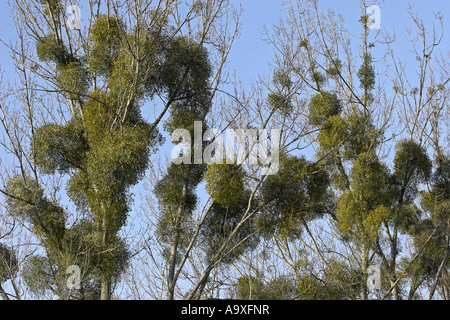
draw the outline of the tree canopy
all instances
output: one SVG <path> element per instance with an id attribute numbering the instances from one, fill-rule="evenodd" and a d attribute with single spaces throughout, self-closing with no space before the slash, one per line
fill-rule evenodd
<path id="1" fill-rule="evenodd" d="M 15 299 L 244 299 L 290 300 L 449 299 L 450 210 L 449 82 L 448 58 L 439 51 L 446 35 L 442 15 L 435 15 L 432 33 L 412 9 L 408 12 L 412 24 L 408 29 L 411 56 L 406 63 L 398 55 L 397 39 L 386 30 L 372 28 L 366 1 L 360 0 L 359 35 L 348 28 L 343 17 L 325 9 L 321 1 L 287 1 L 278 24 L 265 30 L 264 38 L 274 54 L 267 57 L 269 72 L 242 84 L 230 54 L 242 28 L 241 11 L 229 0 L 156 1 L 146 0 L 115 1 L 10 0 L 10 8 L 16 32 L 16 44 L 1 40 L 13 63 L 14 71 L 1 81 L 0 112 L 0 194 L 0 298 Z M 227 161 L 206 161 L 206 157 L 222 156 L 226 148 Z M 71 16 L 69 3 L 80 11 Z"/>

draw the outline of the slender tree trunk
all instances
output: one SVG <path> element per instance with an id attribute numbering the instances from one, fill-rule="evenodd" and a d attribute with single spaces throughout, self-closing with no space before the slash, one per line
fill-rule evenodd
<path id="1" fill-rule="evenodd" d="M 197 282 L 187 297 L 186 300 L 199 299 L 203 289 L 206 284 L 206 283 L 209 278 L 209 276 L 216 263 L 210 262 L 210 263 L 207 268 Z"/>
<path id="2" fill-rule="evenodd" d="M 392 299 L 395 300 L 399 300 L 398 289 L 396 283 L 396 279 L 395 275 L 391 277 L 390 283 L 393 288 L 392 291 Z"/>
<path id="3" fill-rule="evenodd" d="M 362 280 L 360 286 L 360 299 L 363 300 L 367 300 L 368 297 L 367 292 L 367 282 L 368 256 L 368 249 L 367 244 L 363 242 L 361 250 L 362 256 L 362 262 L 361 266 L 362 276 Z"/>
<path id="4" fill-rule="evenodd" d="M 205 276 L 200 283 L 200 284 L 195 296 L 193 298 L 197 300 L 199 300 L 201 296 L 203 293 L 205 287 L 208 281 L 210 274 L 212 270 L 213 269 L 209 270 L 208 271 Z"/>
<path id="5" fill-rule="evenodd" d="M 446 266 L 449 253 L 450 249 L 450 247 L 447 247 L 444 257 L 440 265 L 436 275 L 431 289 L 429 295 L 428 300 L 430 300 L 432 299 L 436 289 L 438 283 L 440 278 L 440 276 L 444 267 L 445 266 Z"/>
<path id="6" fill-rule="evenodd" d="M 175 285 L 176 281 L 175 276 L 176 261 L 178 248 L 180 239 L 180 223 L 178 222 L 175 227 L 175 234 L 171 249 L 169 260 L 169 270 L 167 282 L 168 286 L 167 299 L 172 301 L 174 298 Z M 177 221 L 181 221 L 181 215 L 183 211 L 183 207 L 181 205 L 178 210 L 177 217 L 176 216 Z M 182 190 L 182 198 L 184 199 L 186 195 L 186 183 L 184 183 Z"/>
<path id="7" fill-rule="evenodd" d="M 167 300 L 174 300 L 175 281 L 174 277 L 175 273 L 176 261 L 176 257 L 180 235 L 180 231 L 177 231 L 173 242 L 170 254 L 169 263 L 169 270 L 167 282 L 168 284 Z"/>
<path id="8" fill-rule="evenodd" d="M 397 246 L 397 231 L 395 227 L 393 238 L 390 244 L 391 248 L 389 268 L 390 267 L 389 273 L 390 271 L 390 283 L 393 288 L 392 291 L 392 299 L 395 300 L 399 300 L 399 296 L 398 287 L 396 283 L 397 278 L 395 272 L 396 268 Z"/>
<path id="9" fill-rule="evenodd" d="M 110 278 L 104 275 L 103 275 L 101 279 L 101 295 L 100 299 L 103 300 L 110 300 L 111 298 L 111 282 Z"/>
<path id="10" fill-rule="evenodd" d="M 443 270 L 443 277 L 445 282 L 442 287 L 443 287 L 443 296 L 444 300 L 450 300 L 450 294 L 449 290 L 450 284 L 448 272 L 445 271 L 447 270 Z"/>
<path id="11" fill-rule="evenodd" d="M 101 295 L 100 299 L 103 300 L 110 300 L 111 298 L 111 277 L 103 272 L 101 276 Z M 108 234 L 108 228 L 105 220 L 104 218 L 102 225 L 103 230 L 102 245 L 103 251 L 106 251 L 109 239 Z M 104 260 L 104 257 L 103 259 L 100 260 Z M 101 254 L 104 255 L 104 253 Z"/>

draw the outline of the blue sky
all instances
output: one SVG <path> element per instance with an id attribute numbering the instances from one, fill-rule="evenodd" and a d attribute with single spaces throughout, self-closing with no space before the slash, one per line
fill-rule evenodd
<path id="1" fill-rule="evenodd" d="M 238 77 L 245 83 L 259 74 L 266 74 L 269 70 L 269 62 L 272 55 L 272 50 L 269 45 L 262 40 L 264 25 L 270 30 L 285 13 L 282 5 L 283 1 L 275 0 L 231 0 L 234 5 L 243 7 L 241 37 L 236 41 L 231 53 L 229 65 L 236 70 Z M 423 16 L 424 22 L 431 22 L 435 11 L 440 11 L 444 16 L 444 23 L 448 30 L 450 23 L 450 16 L 446 15 L 450 10 L 450 0 L 386 0 L 380 4 L 382 28 L 391 31 L 396 30 L 399 42 L 403 42 L 402 36 L 405 28 L 410 23 L 407 11 L 408 6 L 412 5 L 415 12 Z M 360 5 L 358 0 L 324 0 L 320 2 L 322 7 L 331 7 L 343 14 L 349 30 L 359 34 L 360 28 L 358 21 L 360 17 Z M 0 37 L 4 40 L 14 40 L 15 31 L 12 27 L 12 21 L 5 0 L 0 0 L 3 6 L 0 12 Z M 11 60 L 6 55 L 6 51 L 3 45 L 0 45 L 0 65 L 2 70 L 6 72 L 6 76 L 10 75 Z M 450 48 L 450 38 L 448 34 L 441 48 Z M 407 51 L 407 46 L 398 46 Z M 371 5 L 371 1 L 367 1 L 367 5 Z"/>
<path id="2" fill-rule="evenodd" d="M 273 25 L 278 24 L 280 17 L 284 15 L 283 1 L 275 0 L 232 0 L 237 5 L 241 5 L 244 10 L 242 17 L 242 35 L 236 42 L 232 51 L 230 65 L 237 69 L 237 75 L 245 82 L 259 73 L 264 73 L 268 71 L 268 63 L 272 55 L 272 48 L 262 40 L 265 25 L 270 31 Z M 434 12 L 440 11 L 444 16 L 444 25 L 448 31 L 450 27 L 450 0 L 386 0 L 379 5 L 381 12 L 381 28 L 391 32 L 395 30 L 397 35 L 399 55 L 407 58 L 409 48 L 406 44 L 404 37 L 405 27 L 410 25 L 409 15 L 407 11 L 409 4 L 417 14 L 422 15 L 425 23 L 431 27 Z M 358 36 L 361 31 L 359 22 L 360 16 L 360 5 L 358 0 L 322 0 L 320 6 L 333 8 L 343 15 L 347 28 Z M 450 38 L 448 33 L 440 48 L 450 49 Z M 367 1 L 367 6 L 371 5 L 372 1 Z"/>

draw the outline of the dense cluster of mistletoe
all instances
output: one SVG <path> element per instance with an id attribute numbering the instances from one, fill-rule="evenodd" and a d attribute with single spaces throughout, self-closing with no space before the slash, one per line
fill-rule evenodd
<path id="1" fill-rule="evenodd" d="M 30 176 L 14 176 L 7 184 L 7 206 L 10 214 L 30 224 L 32 230 L 43 242 L 47 255 L 32 257 L 24 273 L 30 287 L 37 292 L 52 287 L 61 289 L 54 294 L 64 297 L 66 288 L 65 283 L 53 283 L 52 279 L 63 279 L 68 265 L 80 266 L 83 280 L 79 292 L 80 298 L 108 297 L 111 293 L 111 286 L 126 268 L 129 254 L 125 241 L 117 233 L 125 225 L 130 206 L 129 188 L 139 182 L 148 166 L 150 154 L 163 141 L 157 127 L 158 123 L 148 123 L 141 115 L 141 109 L 145 102 L 157 95 L 167 97 L 172 119 L 167 124 L 168 128 L 179 127 L 192 120 L 202 120 L 208 111 L 211 101 L 208 85 L 211 70 L 206 49 L 186 37 L 171 37 L 167 23 L 163 20 L 150 27 L 136 26 L 135 30 L 129 30 L 121 19 L 113 15 L 99 15 L 89 29 L 87 42 L 82 55 L 69 50 L 61 34 L 56 32 L 36 40 L 36 51 L 40 61 L 56 66 L 56 87 L 70 102 L 70 121 L 64 124 L 48 123 L 36 128 L 33 136 L 32 147 L 35 164 L 43 174 L 62 174 L 68 177 L 66 188 L 68 194 L 79 210 L 89 213 L 81 220 L 67 227 L 68 212 L 46 197 L 36 177 Z M 63 7 L 58 1 L 43 1 L 43 8 L 52 21 L 59 24 L 58 16 Z M 183 168 L 169 168 L 168 176 L 175 170 L 188 170 L 185 174 L 191 181 L 196 170 L 200 175 L 202 170 L 195 167 Z M 192 203 L 189 186 L 182 202 Z M 169 213 L 170 201 L 162 199 Z M 176 173 L 177 179 L 183 179 L 181 173 Z"/>

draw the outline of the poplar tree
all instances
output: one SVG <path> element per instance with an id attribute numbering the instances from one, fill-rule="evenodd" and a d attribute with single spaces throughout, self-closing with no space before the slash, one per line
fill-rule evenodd
<path id="1" fill-rule="evenodd" d="M 416 298 L 418 288 L 424 284 L 428 283 L 428 299 L 432 299 L 436 291 L 440 291 L 441 296 L 445 299 L 450 299 L 449 277 L 448 268 L 450 249 L 449 243 L 450 231 L 450 219 L 449 214 L 450 210 L 450 163 L 448 157 L 442 156 L 438 159 L 437 167 L 431 177 L 431 186 L 430 191 L 422 192 L 420 204 L 425 217 L 419 221 L 410 228 L 410 233 L 413 238 L 413 242 L 415 250 L 418 255 L 415 260 L 409 259 L 405 259 L 401 262 L 412 266 L 405 270 L 411 281 L 411 286 L 408 296 L 411 300 Z M 425 245 L 424 249 L 420 249 Z"/>
<path id="2" fill-rule="evenodd" d="M 63 0 L 39 0 L 25 5 L 28 10 L 39 13 L 44 25 L 27 25 L 32 37 L 37 59 L 34 70 L 53 70 L 44 78 L 67 103 L 66 121 L 48 121 L 33 128 L 31 142 L 32 161 L 36 168 L 34 175 L 23 172 L 9 180 L 5 191 L 8 213 L 28 226 L 43 245 L 44 254 L 31 258 L 24 273 L 27 284 L 36 293 L 49 290 L 61 298 L 91 298 L 110 299 L 115 285 L 127 266 L 130 254 L 126 241 L 119 236 L 131 209 L 132 199 L 129 189 L 140 181 L 149 165 L 150 155 L 156 150 L 163 140 L 158 127 L 164 116 L 170 112 L 170 120 L 166 124 L 166 128 L 179 128 L 205 118 L 211 102 L 210 82 L 211 66 L 205 49 L 191 38 L 181 35 L 169 22 L 169 16 L 174 7 L 157 5 L 153 8 L 145 3 L 134 3 L 139 12 L 130 20 L 124 19 L 117 3 L 89 2 L 90 22 L 86 33 L 75 40 L 74 33 L 82 31 L 69 29 Z M 162 201 L 167 208 L 176 201 L 180 215 L 185 216 L 195 202 L 192 192 L 198 182 L 202 172 L 202 166 L 184 166 L 173 178 L 169 177 L 160 184 L 159 191 L 163 195 L 165 186 L 174 191 L 173 183 L 185 186 L 182 200 L 171 200 L 168 194 Z M 67 194 L 84 218 L 70 225 L 71 214 L 53 199 L 49 198 L 41 185 L 43 176 L 59 175 L 67 178 L 66 188 Z M 81 288 L 76 292 L 67 292 L 66 271 L 70 265 L 80 266 L 82 279 Z M 158 98 L 164 105 L 152 123 L 143 118 L 141 111 L 145 104 Z M 30 13 L 19 6 L 15 9 L 26 17 Z M 131 17 L 135 7 L 126 7 L 126 15 Z M 173 228 L 178 231 L 183 223 L 181 217 Z"/>
<path id="3" fill-rule="evenodd" d="M 177 279 L 175 275 L 176 268 L 180 261 L 180 255 L 188 244 L 190 232 L 189 225 L 193 211 L 196 207 L 197 201 L 196 188 L 201 181 L 206 168 L 204 164 L 194 164 L 194 154 L 189 151 L 189 164 L 183 164 L 170 163 L 166 175 L 156 184 L 155 193 L 159 201 L 161 212 L 158 222 L 156 233 L 160 242 L 164 247 L 163 257 L 168 261 L 167 292 L 167 298 L 170 300 L 174 298 L 174 292 Z M 180 38 L 173 42 L 168 50 L 167 64 L 163 67 L 162 80 L 170 87 L 180 88 L 174 97 L 177 101 L 170 108 L 170 117 L 165 123 L 165 127 L 171 135 L 176 130 L 187 130 L 189 137 L 194 137 L 194 121 L 203 122 L 211 107 L 210 79 L 212 70 L 207 51 L 200 45 L 188 39 Z M 187 141 L 191 150 L 193 146 L 193 141 Z M 203 132 L 200 132 L 201 140 L 203 140 Z M 198 146 L 202 150 L 202 145 Z"/>

